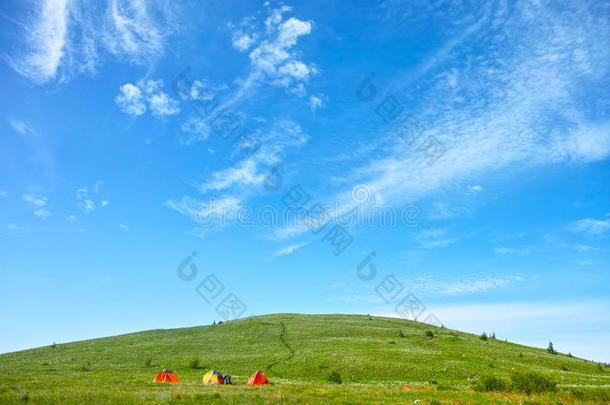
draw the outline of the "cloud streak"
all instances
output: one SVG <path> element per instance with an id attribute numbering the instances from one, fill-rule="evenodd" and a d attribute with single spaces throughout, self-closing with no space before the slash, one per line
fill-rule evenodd
<path id="1" fill-rule="evenodd" d="M 66 80 L 79 73 L 95 73 L 98 66 L 111 57 L 117 57 L 135 64 L 146 64 L 156 59 L 164 53 L 164 44 L 166 36 L 173 31 L 172 10 L 165 2 L 147 2 L 143 0 L 111 0 L 104 2 L 93 1 L 45 0 L 39 3 L 34 3 L 33 17 L 22 24 L 24 49 L 16 52 L 9 57 L 10 64 L 16 72 L 38 84 L 42 84 L 56 80 Z"/>

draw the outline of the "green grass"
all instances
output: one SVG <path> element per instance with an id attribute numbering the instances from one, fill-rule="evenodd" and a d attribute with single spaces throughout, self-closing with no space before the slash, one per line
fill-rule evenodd
<path id="1" fill-rule="evenodd" d="M 65 344 L 0 355 L 0 403 L 134 403 L 167 401 L 185 403 L 414 403 L 489 403 L 606 403 L 610 398 L 610 368 L 600 368 L 594 363 L 562 354 L 550 354 L 545 350 L 509 343 L 495 339 L 481 340 L 479 336 L 398 319 L 352 315 L 311 315 L 279 314 L 239 320 L 218 325 L 166 330 L 156 330 Z M 557 391 L 528 395 L 513 388 L 500 392 L 477 392 L 477 381 L 493 376 L 509 382 L 516 373 L 535 373 L 557 383 Z M 212 368 L 231 374 L 234 385 L 210 387 L 199 384 L 203 373 Z M 161 368 L 174 369 L 182 382 L 177 386 L 150 383 Z M 243 385 L 252 372 L 264 369 L 273 384 L 265 387 L 250 387 Z M 399 390 L 404 384 L 427 389 Z"/>

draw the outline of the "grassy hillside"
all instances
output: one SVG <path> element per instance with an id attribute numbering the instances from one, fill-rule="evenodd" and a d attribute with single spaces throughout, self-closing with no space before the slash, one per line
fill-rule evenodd
<path id="1" fill-rule="evenodd" d="M 279 314 L 234 321 L 220 325 L 167 330 L 156 330 L 66 344 L 0 355 L 0 403 L 25 401 L 65 403 L 104 402 L 140 403 L 170 400 L 178 402 L 259 403 L 392 402 L 452 403 L 456 400 L 479 403 L 521 403 L 525 400 L 543 403 L 570 403 L 577 402 L 606 403 L 610 398 L 610 369 L 562 354 L 550 354 L 543 350 L 492 339 L 485 341 L 474 335 L 398 319 L 350 315 L 311 315 Z M 504 392 L 477 392 L 472 389 L 482 378 L 497 376 L 507 381 L 516 371 L 532 371 L 552 378 L 558 385 L 557 393 L 528 395 L 507 388 Z M 213 387 L 199 385 L 202 376 L 210 367 L 231 374 L 235 385 Z M 163 368 L 174 369 L 183 383 L 176 386 L 150 383 L 156 372 Z M 247 387 L 242 385 L 251 373 L 258 369 L 265 370 L 273 385 L 265 387 Z M 399 390 L 404 383 L 426 389 Z M 341 378 L 342 384 L 329 381 L 331 373 Z M 195 368 L 194 358 L 199 360 L 199 368 Z"/>

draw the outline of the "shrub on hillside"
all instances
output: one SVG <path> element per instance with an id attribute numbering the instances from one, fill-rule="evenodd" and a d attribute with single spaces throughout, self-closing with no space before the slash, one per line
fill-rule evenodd
<path id="1" fill-rule="evenodd" d="M 551 378 L 542 374 L 534 372 L 516 372 L 511 375 L 511 381 L 513 390 L 526 393 L 527 394 L 538 393 L 555 392 L 557 389 L 557 383 Z"/>
<path id="2" fill-rule="evenodd" d="M 428 330 L 425 332 L 425 336 L 428 338 L 434 338 L 434 336 L 435 336 L 433 331 L 429 330 Z"/>
<path id="3" fill-rule="evenodd" d="M 339 373 L 335 371 L 332 371 L 332 372 L 328 374 L 327 378 L 326 378 L 329 382 L 338 384 L 342 384 L 342 379 Z"/>
<path id="4" fill-rule="evenodd" d="M 487 334 L 484 331 L 481 336 L 480 334 L 480 339 L 486 341 L 488 340 Z"/>
<path id="5" fill-rule="evenodd" d="M 491 375 L 483 376 L 479 378 L 475 381 L 474 390 L 484 392 L 495 391 L 507 391 L 510 387 L 507 381 L 499 377 Z"/>
<path id="6" fill-rule="evenodd" d="M 199 369 L 200 367 L 200 362 L 199 358 L 194 358 L 190 361 L 189 366 L 192 369 Z"/>
<path id="7" fill-rule="evenodd" d="M 555 350 L 552 342 L 549 342 L 549 347 L 548 345 L 547 352 L 549 352 L 551 354 L 555 354 L 559 353 Z"/>

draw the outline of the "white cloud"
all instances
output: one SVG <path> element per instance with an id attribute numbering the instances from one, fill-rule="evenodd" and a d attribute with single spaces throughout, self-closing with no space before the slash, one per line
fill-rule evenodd
<path id="1" fill-rule="evenodd" d="M 40 208 L 46 206 L 47 202 L 47 198 L 43 196 L 39 196 L 32 194 L 27 194 L 23 196 L 23 200 L 37 208 Z"/>
<path id="2" fill-rule="evenodd" d="M 518 282 L 523 281 L 522 277 L 515 275 L 496 275 L 477 278 L 471 278 L 457 281 L 439 280 L 416 278 L 412 283 L 413 290 L 446 296 L 456 296 L 480 293 L 499 288 Z"/>
<path id="3" fill-rule="evenodd" d="M 163 30 L 172 27 L 164 26 L 156 21 L 149 10 L 150 3 L 143 0 L 128 1 L 112 0 L 110 6 L 104 33 L 104 41 L 110 52 L 119 56 L 127 56 L 137 63 L 157 57 L 163 53 Z"/>
<path id="4" fill-rule="evenodd" d="M 449 237 L 446 230 L 442 229 L 438 229 L 434 228 L 425 230 L 419 233 L 418 240 L 421 246 L 425 248 L 430 248 L 445 247 L 454 244 L 459 240 L 457 238 Z"/>
<path id="5" fill-rule="evenodd" d="M 245 52 L 247 50 L 256 42 L 257 38 L 258 37 L 254 34 L 251 35 L 239 32 L 233 35 L 232 46 L 241 52 Z"/>
<path id="6" fill-rule="evenodd" d="M 211 128 L 207 121 L 200 117 L 196 115 L 191 115 L 181 126 L 181 130 L 189 136 L 183 141 L 187 145 L 193 142 L 200 141 L 204 140 L 208 138 L 211 132 Z"/>
<path id="7" fill-rule="evenodd" d="M 306 246 L 309 242 L 302 242 L 300 243 L 292 244 L 279 249 L 271 256 L 272 260 L 274 258 L 285 256 L 292 254 Z"/>
<path id="8" fill-rule="evenodd" d="M 118 227 L 121 231 L 126 232 L 130 230 L 129 226 L 125 224 L 119 224 Z"/>
<path id="9" fill-rule="evenodd" d="M 97 181 L 93 188 L 93 193 L 89 191 L 88 187 L 82 187 L 76 190 L 76 203 L 79 210 L 85 214 L 88 214 L 94 211 L 98 205 L 103 208 L 109 205 L 109 202 L 106 200 L 102 200 L 96 203 L 95 199 L 96 197 L 95 195 L 100 193 L 101 189 L 102 183 L 101 181 Z"/>
<path id="10" fill-rule="evenodd" d="M 574 247 L 579 253 L 600 252 L 608 252 L 609 250 L 605 248 L 587 245 L 586 245 L 578 244 L 580 245 L 575 245 Z"/>
<path id="11" fill-rule="evenodd" d="M 21 120 L 10 118 L 8 119 L 9 123 L 13 128 L 16 131 L 20 134 L 25 136 L 26 135 L 32 134 L 34 132 L 33 130 L 28 124 Z"/>
<path id="12" fill-rule="evenodd" d="M 587 8 L 576 5 L 565 10 L 540 5 L 527 9 L 518 7 L 515 14 L 507 14 L 500 22 L 505 29 L 502 40 L 480 28 L 486 26 L 485 18 L 465 30 L 469 40 L 462 52 L 462 42 L 448 39 L 450 52 L 443 52 L 442 57 L 423 60 L 421 69 L 417 69 L 418 89 L 429 89 L 415 106 L 405 94 L 414 79 L 410 77 L 387 92 L 395 95 L 400 103 L 409 103 L 409 110 L 417 122 L 398 120 L 386 124 L 374 114 L 370 115 L 376 125 L 383 125 L 377 135 L 384 154 L 359 159 L 347 176 L 353 183 L 347 184 L 345 189 L 326 197 L 327 201 L 347 206 L 349 191 L 355 184 L 367 184 L 373 193 L 382 195 L 385 201 L 393 205 L 407 204 L 458 184 L 467 184 L 479 178 L 526 170 L 544 165 L 590 162 L 605 159 L 610 155 L 609 121 L 589 120 L 590 104 L 580 95 L 589 91 L 582 86 L 605 86 L 610 68 L 610 47 L 604 46 L 610 36 L 610 24 L 593 17 Z M 441 68 L 445 71 L 454 68 L 460 79 L 450 93 L 436 86 Z M 579 225 L 599 233 L 607 230 L 605 221 L 588 220 Z M 470 43 L 479 43 L 478 49 L 491 49 L 490 53 L 471 55 Z M 574 63 L 574 54 L 585 54 L 579 59 L 588 60 L 586 64 Z M 396 136 L 399 128 L 410 137 L 405 140 Z M 511 39 L 511 45 L 506 49 L 506 37 Z"/>
<path id="13" fill-rule="evenodd" d="M 298 55 L 293 49 L 299 38 L 310 34 L 313 26 L 313 21 L 305 21 L 292 17 L 284 21 L 283 14 L 291 10 L 288 6 L 272 10 L 271 15 L 266 19 L 265 24 L 267 29 L 266 37 L 248 54 L 255 74 L 263 74 L 269 79 L 271 84 L 283 87 L 299 86 L 312 75 L 318 72 L 315 66 L 306 63 L 298 59 Z"/>
<path id="14" fill-rule="evenodd" d="M 94 201 L 89 198 L 89 194 L 88 189 L 84 188 L 79 188 L 76 193 L 77 205 L 78 209 L 82 212 L 86 214 L 91 212 L 95 210 L 96 206 Z"/>
<path id="15" fill-rule="evenodd" d="M 227 196 L 218 199 L 213 198 L 203 201 L 186 196 L 177 201 L 170 200 L 166 203 L 168 207 L 188 217 L 196 223 L 200 228 L 198 233 L 200 234 L 208 229 L 215 229 L 225 227 L 233 222 L 242 206 L 241 202 L 237 197 Z"/>
<path id="16" fill-rule="evenodd" d="M 498 247 L 494 248 L 495 253 L 502 255 L 523 255 L 528 254 L 532 251 L 531 250 L 530 248 L 515 248 L 501 247 Z"/>
<path id="17" fill-rule="evenodd" d="M 173 115 L 179 113 L 180 109 L 177 102 L 169 97 L 166 93 L 160 92 L 152 95 L 149 99 L 150 108 L 153 114 L 158 116 Z"/>
<path id="18" fill-rule="evenodd" d="M 144 114 L 147 110 L 141 90 L 137 86 L 130 83 L 126 83 L 120 87 L 120 94 L 116 97 L 115 101 L 121 110 L 122 111 L 127 114 L 137 116 Z"/>
<path id="19" fill-rule="evenodd" d="M 445 202 L 436 202 L 432 204 L 430 212 L 428 218 L 432 220 L 438 220 L 449 219 L 454 218 L 460 216 L 463 210 L 457 208 Z"/>
<path id="20" fill-rule="evenodd" d="M 217 171 L 211 174 L 211 180 L 202 183 L 199 188 L 202 192 L 225 190 L 234 187 L 246 187 L 250 188 L 260 186 L 267 178 L 272 168 L 282 163 L 283 155 L 288 147 L 301 147 L 307 142 L 308 138 L 303 132 L 300 126 L 292 121 L 284 120 L 274 123 L 267 134 L 259 136 L 257 140 L 260 146 L 252 155 L 241 160 L 232 167 Z M 243 145 L 244 150 L 250 145 Z"/>
<path id="21" fill-rule="evenodd" d="M 483 189 L 483 187 L 479 185 L 470 185 L 466 188 L 472 193 L 480 193 Z"/>
<path id="22" fill-rule="evenodd" d="M 68 0 L 46 0 L 39 4 L 41 9 L 36 10 L 35 16 L 25 30 L 27 51 L 12 62 L 13 68 L 20 74 L 40 83 L 48 81 L 56 75 L 60 64 L 65 53 L 64 47 L 66 42 L 68 21 Z"/>
<path id="23" fill-rule="evenodd" d="M 165 37 L 173 31 L 173 5 L 162 2 L 147 2 L 143 0 L 111 0 L 97 3 L 62 0 L 44 0 L 40 2 L 32 2 L 33 9 L 29 12 L 34 15 L 22 25 L 24 37 L 22 50 L 9 58 L 12 67 L 20 74 L 39 84 L 56 79 L 61 80 L 68 79 L 78 73 L 95 73 L 98 66 L 111 55 L 138 65 L 148 63 L 163 54 Z"/>
<path id="24" fill-rule="evenodd" d="M 47 199 L 45 196 L 41 196 L 33 194 L 26 194 L 22 196 L 23 200 L 34 208 L 33 215 L 41 219 L 44 219 L 50 216 L 51 212 L 46 208 L 47 203 Z"/>
<path id="25" fill-rule="evenodd" d="M 34 210 L 33 213 L 35 216 L 42 219 L 46 219 L 47 217 L 51 215 L 50 211 L 44 208 L 41 208 Z"/>
<path id="26" fill-rule="evenodd" d="M 570 224 L 568 228 L 572 231 L 585 234 L 592 236 L 600 236 L 606 234 L 610 229 L 610 214 L 607 214 L 607 219 L 597 219 L 587 218 L 576 221 Z"/>
<path id="27" fill-rule="evenodd" d="M 2 199 L 6 197 L 7 195 L 7 193 L 5 191 L 1 190 L 0 191 L 0 199 Z"/>
<path id="28" fill-rule="evenodd" d="M 170 97 L 161 90 L 163 83 L 161 80 L 140 80 L 136 85 L 128 83 L 121 86 L 119 95 L 116 97 L 115 102 L 124 113 L 131 115 L 138 116 L 144 114 L 147 110 L 147 104 L 153 115 L 159 117 L 176 114 L 180 112 L 178 102 Z"/>
<path id="29" fill-rule="evenodd" d="M 237 166 L 218 171 L 212 174 L 213 179 L 201 185 L 200 189 L 202 192 L 206 192 L 210 190 L 224 190 L 234 185 L 249 186 L 256 186 L 262 184 L 265 178 L 264 174 L 258 172 L 258 166 L 256 160 L 250 158 L 240 162 Z"/>
<path id="30" fill-rule="evenodd" d="M 319 95 L 311 95 L 309 99 L 309 105 L 311 110 L 314 111 L 325 106 L 325 97 L 321 94 L 317 94 Z"/>

